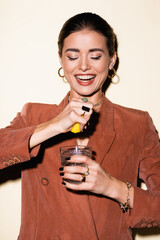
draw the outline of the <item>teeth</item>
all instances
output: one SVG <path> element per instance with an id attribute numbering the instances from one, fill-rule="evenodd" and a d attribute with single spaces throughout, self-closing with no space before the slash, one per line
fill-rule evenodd
<path id="1" fill-rule="evenodd" d="M 76 75 L 76 79 L 77 78 L 80 80 L 90 80 L 94 78 L 96 76 L 94 75 Z"/>

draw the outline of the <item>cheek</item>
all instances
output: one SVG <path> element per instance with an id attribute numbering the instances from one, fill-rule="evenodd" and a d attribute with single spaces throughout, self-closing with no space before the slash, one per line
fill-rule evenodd
<path id="1" fill-rule="evenodd" d="M 97 72 L 101 73 L 104 74 L 102 73 L 107 73 L 108 71 L 108 67 L 107 63 L 101 63 L 97 65 L 96 66 Z"/>
<path id="2" fill-rule="evenodd" d="M 61 64 L 63 68 L 64 73 L 68 74 L 68 73 L 72 71 L 73 67 L 73 65 L 72 61 L 70 61 L 64 56 L 62 56 L 61 60 Z"/>
<path id="3" fill-rule="evenodd" d="M 103 59 L 102 61 L 98 61 L 94 63 L 94 66 L 97 72 L 102 73 L 108 72 L 106 73 L 108 73 L 109 66 L 109 62 L 108 59 Z"/>
<path id="4" fill-rule="evenodd" d="M 71 62 L 63 64 L 63 66 L 64 72 L 68 74 L 73 72 L 74 68 L 75 68 L 75 64 Z"/>

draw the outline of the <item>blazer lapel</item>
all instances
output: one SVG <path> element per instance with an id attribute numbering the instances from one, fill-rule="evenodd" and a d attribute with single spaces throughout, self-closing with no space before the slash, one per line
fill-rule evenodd
<path id="1" fill-rule="evenodd" d="M 99 122 L 94 133 L 90 138 L 89 144 L 96 153 L 96 161 L 101 164 L 102 164 L 106 155 L 110 150 L 114 142 L 116 134 L 114 128 L 114 109 L 113 105 L 109 100 L 104 97 L 102 106 L 100 111 Z M 103 196 L 99 197 L 95 195 L 90 194 L 89 197 L 89 202 L 93 216 L 93 220 L 95 223 L 96 229 L 98 236 L 101 236 L 106 219 L 107 214 L 106 211 L 107 207 L 111 207 L 112 202 L 110 202 L 107 198 Z M 104 164 L 105 166 L 105 161 Z M 101 206 L 100 208 L 98 207 Z"/>
<path id="2" fill-rule="evenodd" d="M 91 135 L 88 145 L 91 146 L 92 146 L 93 151 L 95 151 L 95 157 L 97 162 L 102 163 L 105 156 L 107 154 L 111 147 L 113 143 L 115 138 L 114 121 L 114 112 L 113 105 L 109 100 L 104 97 L 102 105 L 100 112 L 99 121 L 96 127 L 95 131 L 93 135 Z"/>

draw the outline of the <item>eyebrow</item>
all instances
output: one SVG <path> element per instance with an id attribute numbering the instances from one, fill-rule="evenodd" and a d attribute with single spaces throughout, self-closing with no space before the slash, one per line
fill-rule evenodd
<path id="1" fill-rule="evenodd" d="M 65 52 L 71 51 L 74 52 L 80 52 L 80 50 L 76 48 L 68 48 L 68 50 L 67 48 Z"/>
<path id="2" fill-rule="evenodd" d="M 90 49 L 89 52 L 94 52 L 99 51 L 104 53 L 104 50 L 100 48 L 93 48 L 95 49 Z"/>
<path id="3" fill-rule="evenodd" d="M 76 48 L 68 48 L 68 50 L 67 48 L 65 52 L 70 52 L 68 51 L 75 52 L 80 52 L 80 50 Z M 92 48 L 94 49 L 90 49 L 89 52 L 94 52 L 99 51 L 100 52 L 104 52 L 103 49 L 99 48 Z"/>

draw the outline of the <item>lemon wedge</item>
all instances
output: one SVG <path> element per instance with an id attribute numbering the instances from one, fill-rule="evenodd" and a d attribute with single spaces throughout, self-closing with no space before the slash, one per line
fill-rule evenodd
<path id="1" fill-rule="evenodd" d="M 76 133 L 77 133 L 81 132 L 80 128 L 80 124 L 79 123 L 75 123 L 72 128 L 71 131 L 71 132 Z M 88 102 L 88 99 L 84 97 L 85 98 L 82 98 L 83 103 L 84 102 Z M 82 114 L 81 117 L 84 117 L 84 114 Z"/>
<path id="2" fill-rule="evenodd" d="M 71 131 L 71 132 L 76 133 L 77 133 L 81 132 L 80 127 L 80 123 L 75 123 L 72 128 Z M 84 114 L 82 114 L 81 117 L 84 117 Z"/>
<path id="3" fill-rule="evenodd" d="M 81 131 L 80 128 L 80 124 L 79 123 L 75 123 L 72 128 L 71 131 L 71 132 L 75 133 L 79 133 Z"/>

